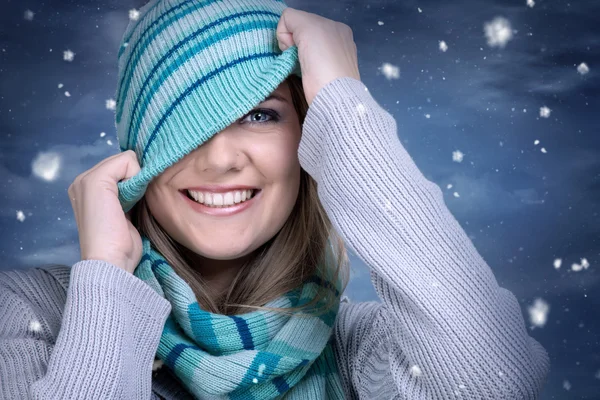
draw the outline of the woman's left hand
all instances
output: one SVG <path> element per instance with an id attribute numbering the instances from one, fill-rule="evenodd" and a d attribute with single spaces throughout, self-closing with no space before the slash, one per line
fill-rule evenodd
<path id="1" fill-rule="evenodd" d="M 334 21 L 315 14 L 287 7 L 283 11 L 277 27 L 277 38 L 279 47 L 282 51 L 295 44 L 298 49 L 298 56 L 302 73 L 302 81 L 306 99 L 309 106 L 320 89 L 333 80 L 340 77 L 351 77 L 360 81 L 357 58 L 357 48 L 354 42 L 352 29 L 346 24 Z"/>

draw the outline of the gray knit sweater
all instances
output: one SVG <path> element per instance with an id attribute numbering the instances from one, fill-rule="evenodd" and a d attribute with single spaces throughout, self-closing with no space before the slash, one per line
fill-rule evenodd
<path id="1" fill-rule="evenodd" d="M 299 150 L 300 164 L 317 181 L 319 197 L 336 230 L 371 270 L 371 280 L 381 301 L 354 303 L 343 298 L 334 331 L 335 354 L 347 399 L 538 399 L 550 367 L 547 351 L 528 334 L 517 298 L 507 289 L 499 287 L 491 270 L 446 206 L 441 188 L 424 177 L 398 138 L 395 118 L 379 105 L 362 82 L 346 76 L 333 81 L 320 90 L 306 115 Z M 172 305 L 137 277 L 109 263 L 96 260 L 81 260 L 71 267 L 59 265 L 0 272 L 0 399 L 170 399 L 191 398 L 165 366 L 153 371 L 153 361 L 165 321 Z"/>

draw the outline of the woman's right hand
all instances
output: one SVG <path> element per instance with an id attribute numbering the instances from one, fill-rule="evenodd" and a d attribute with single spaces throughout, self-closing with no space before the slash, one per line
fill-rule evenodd
<path id="1" fill-rule="evenodd" d="M 82 260 L 102 260 L 108 262 L 133 274 L 142 256 L 142 242 L 140 234 L 130 221 L 130 215 L 124 213 L 119 201 L 117 182 L 127 179 L 137 174 L 141 169 L 134 151 L 128 150 L 109 157 L 103 160 L 90 169 L 77 176 L 69 187 L 68 192 L 74 212 L 78 228 L 81 257 Z"/>

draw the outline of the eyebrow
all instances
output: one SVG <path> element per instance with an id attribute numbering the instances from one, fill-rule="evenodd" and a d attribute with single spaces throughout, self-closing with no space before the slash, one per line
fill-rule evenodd
<path id="1" fill-rule="evenodd" d="M 261 102 L 265 102 L 272 99 L 275 99 L 285 103 L 288 103 L 288 100 L 284 97 L 276 93 L 272 93 Z"/>

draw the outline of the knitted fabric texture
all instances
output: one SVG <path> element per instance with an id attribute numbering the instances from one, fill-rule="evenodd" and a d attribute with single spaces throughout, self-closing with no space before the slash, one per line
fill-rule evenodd
<path id="1" fill-rule="evenodd" d="M 334 307 L 321 314 L 306 313 L 302 317 L 297 313 L 291 316 L 273 311 L 258 310 L 243 314 L 231 316 L 212 313 L 201 309 L 192 290 L 186 282 L 180 278 L 145 236 L 143 240 L 143 256 L 133 275 L 141 279 L 172 304 L 172 310 L 165 323 L 156 356 L 171 369 L 191 394 L 198 399 L 271 399 L 289 398 L 316 399 L 343 399 L 344 395 L 333 351 L 332 332 L 340 303 L 340 280 L 333 286 L 330 280 L 315 275 L 305 281 L 304 285 L 266 304 L 265 306 L 287 308 L 305 304 L 313 298 L 319 286 L 325 286 L 336 299 Z M 332 253 L 329 246 L 324 262 L 331 262 Z M 321 300 L 311 311 L 325 304 Z M 293 395 L 296 390 L 302 394 Z"/>
<path id="2" fill-rule="evenodd" d="M 152 179 L 219 132 L 249 112 L 275 90 L 290 74 L 301 75 L 297 46 L 291 46 L 282 52 L 278 45 L 276 30 L 282 11 L 288 6 L 281 0 L 152 0 L 139 10 L 139 19 L 130 22 L 124 33 L 118 53 L 118 83 L 115 96 L 116 102 L 115 122 L 121 151 L 134 150 L 141 168 L 139 173 L 118 183 L 118 197 L 124 212 L 129 211 L 143 196 Z"/>

